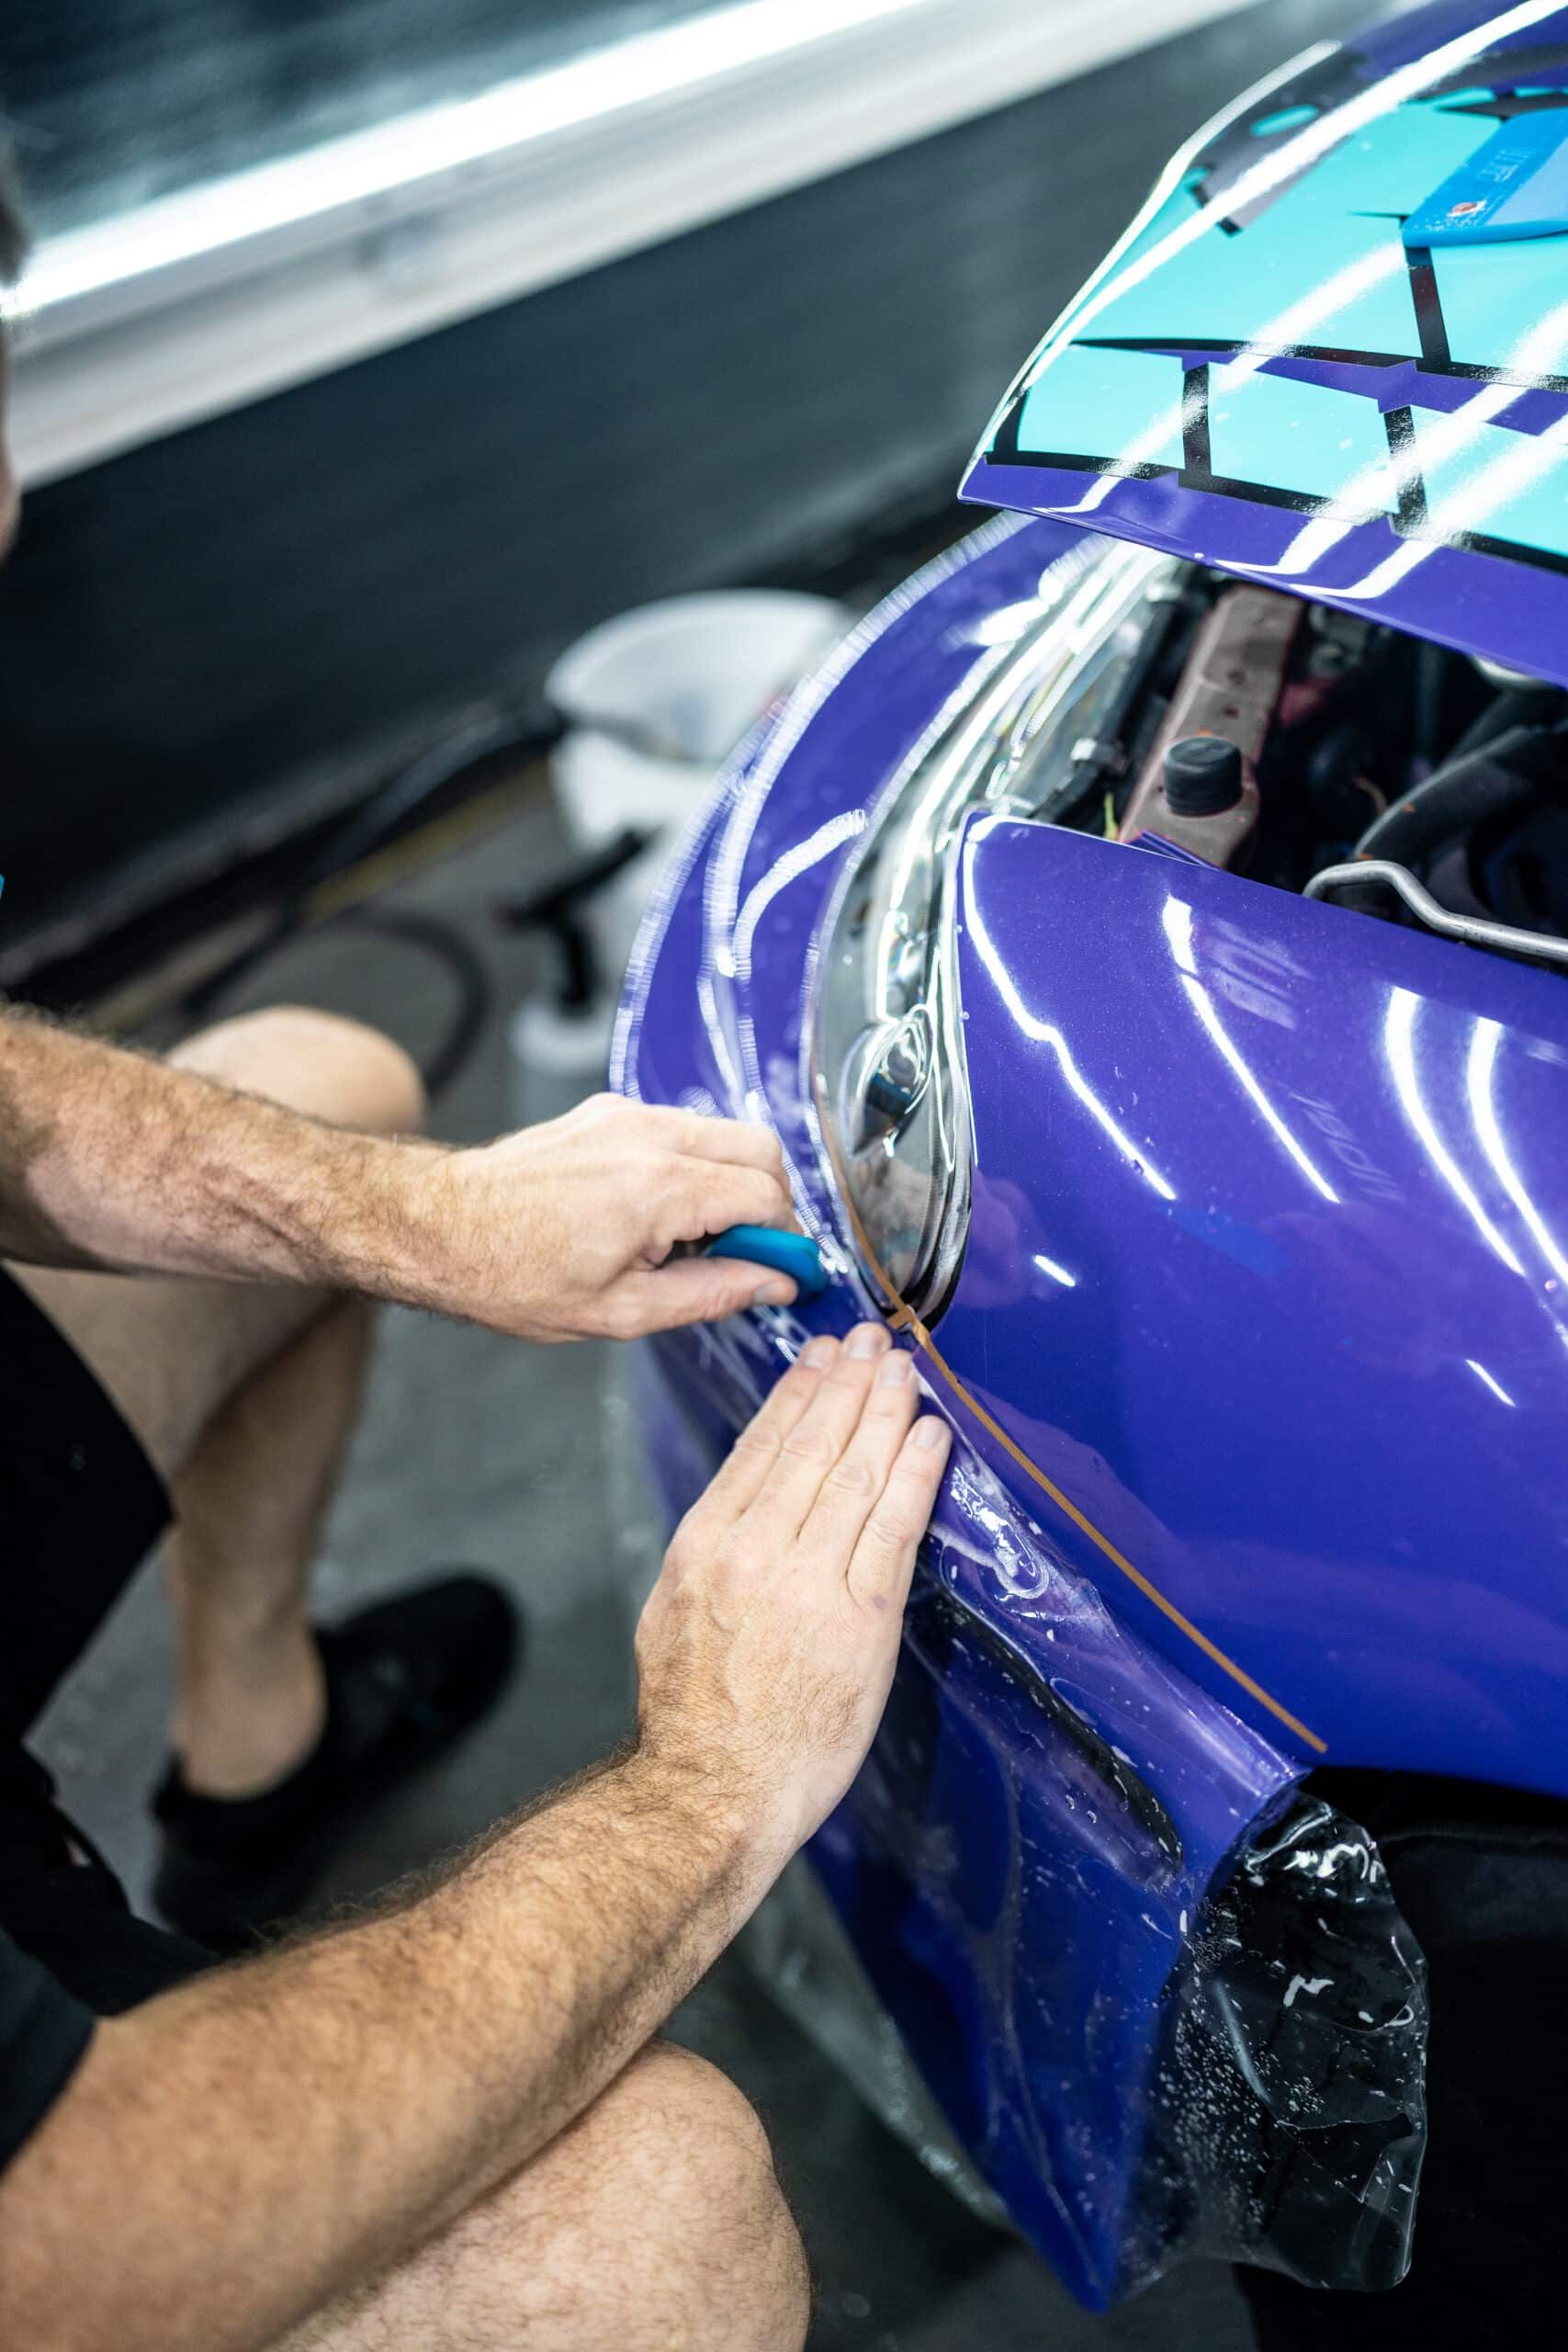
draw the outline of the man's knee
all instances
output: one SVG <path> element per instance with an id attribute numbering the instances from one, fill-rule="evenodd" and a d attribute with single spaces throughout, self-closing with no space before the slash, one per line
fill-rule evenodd
<path id="1" fill-rule="evenodd" d="M 520 2341 L 540 2352 L 663 2352 L 677 2343 L 694 2352 L 802 2352 L 809 2318 L 808 2276 L 799 2238 L 776 2178 L 763 2129 L 743 2097 L 715 2067 L 672 2045 L 652 2045 L 580 2118 L 519 2174 L 403 2267 L 315 2321 L 280 2352 L 513 2352 Z"/>
<path id="2" fill-rule="evenodd" d="M 637 2347 L 681 2342 L 705 2352 L 801 2352 L 809 2319 L 808 2273 L 800 2239 L 776 2176 L 764 2128 L 743 2096 L 716 2067 L 674 2045 L 659 2043 L 645 2051 L 576 2126 L 515 2183 L 511 2201 L 521 2258 L 536 2263 L 564 2199 L 591 2219 L 581 2238 L 562 2247 L 569 2277 L 531 2280 L 547 2310 L 569 2308 L 573 2293 L 584 2297 L 580 2334 L 566 2334 L 562 2342 Z"/>
<path id="3" fill-rule="evenodd" d="M 663 2292 L 669 2322 L 681 2321 L 693 2346 L 722 2346 L 739 2352 L 800 2352 L 809 2318 L 808 2273 L 799 2236 L 777 2177 L 766 2132 L 748 2100 L 719 2069 L 675 2045 L 660 2042 L 648 2049 L 599 2104 L 599 2128 L 620 2153 L 623 2241 L 640 2277 L 632 2307 L 646 2295 L 655 2308 Z"/>
<path id="4" fill-rule="evenodd" d="M 184 1040 L 168 1057 L 172 1062 L 340 1125 L 389 1134 L 414 1134 L 423 1127 L 426 1107 L 423 1082 L 411 1057 L 390 1038 L 356 1020 L 309 1008 L 280 1005 L 234 1016 Z"/>

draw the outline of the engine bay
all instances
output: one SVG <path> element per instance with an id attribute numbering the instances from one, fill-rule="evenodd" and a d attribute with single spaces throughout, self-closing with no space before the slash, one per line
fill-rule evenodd
<path id="1" fill-rule="evenodd" d="M 1568 694 L 1448 649 L 1326 606 L 1190 567 L 1152 582 L 1142 641 L 1121 666 L 1113 715 L 1072 747 L 1078 788 L 1042 813 L 1072 827 L 1131 842 L 1148 831 L 1269 886 L 1326 898 L 1393 922 L 1442 931 L 1477 945 L 1550 965 L 1568 961 Z"/>

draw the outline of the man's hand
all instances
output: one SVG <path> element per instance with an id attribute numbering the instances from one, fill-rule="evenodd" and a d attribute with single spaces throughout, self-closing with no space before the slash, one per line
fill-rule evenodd
<path id="1" fill-rule="evenodd" d="M 708 1789 L 715 1815 L 738 1822 L 773 1871 L 813 1833 L 848 1789 L 874 1736 L 890 1688 L 917 1549 L 930 1520 L 951 1443 L 946 1423 L 931 1415 L 916 1420 L 919 1395 L 911 1358 L 891 1349 L 881 1326 L 863 1325 L 844 1343 L 816 1338 L 739 1439 L 721 1472 L 679 1528 L 638 1629 L 641 1754 Z"/>
<path id="2" fill-rule="evenodd" d="M 912 1365 L 874 1325 L 839 1343 L 818 1339 L 774 1393 L 678 1534 L 638 1633 L 642 1732 L 637 1748 L 499 1830 L 439 1881 L 334 1932 L 205 1975 L 99 2027 L 86 2055 L 43 2123 L 0 2179 L 0 2332 L 6 2346 L 117 2347 L 117 2352 L 253 2352 L 391 2267 L 511 2178 L 614 2081 L 730 1941 L 787 1860 L 847 1788 L 876 1729 L 895 1666 L 904 1600 L 948 1451 L 946 1425 L 917 1413 Z"/>
<path id="3" fill-rule="evenodd" d="M 762 1127 L 599 1095 L 570 1115 L 464 1151 L 334 1126 L 186 1069 L 119 1050 L 97 1040 L 0 1010 L 0 1253 L 27 1262 L 305 1284 L 422 1306 L 536 1340 L 632 1336 L 795 1299 L 790 1279 L 741 1261 L 671 1256 L 739 1224 L 795 1227 L 780 1144 Z"/>
<path id="4" fill-rule="evenodd" d="M 796 1229 L 778 1140 L 764 1128 L 662 1107 L 644 1106 L 605 1093 L 568 1114 L 479 1148 L 421 1159 L 429 1195 L 412 1230 L 419 1255 L 410 1287 L 423 1284 L 423 1303 L 533 1340 L 629 1337 L 728 1316 L 753 1304 L 784 1305 L 795 1298 L 795 1283 L 742 1261 L 671 1255 L 739 1224 Z"/>

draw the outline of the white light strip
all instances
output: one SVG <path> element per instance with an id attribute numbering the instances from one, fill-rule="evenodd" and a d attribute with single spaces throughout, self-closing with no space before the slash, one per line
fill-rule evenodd
<path id="1" fill-rule="evenodd" d="M 597 50 L 554 69 L 513 80 L 474 98 L 413 110 L 373 128 L 145 205 L 122 218 L 50 239 L 25 275 L 19 296 L 23 310 L 46 311 L 126 280 L 169 268 L 393 193 L 414 195 L 441 176 L 479 167 L 520 147 L 701 85 L 925 5 L 925 0 L 742 0 L 742 4 Z"/>
<path id="2" fill-rule="evenodd" d="M 1467 1088 L 1479 1137 L 1492 1167 L 1558 1280 L 1568 1281 L 1568 1260 L 1526 1188 L 1508 1153 L 1496 1111 L 1494 1090 L 1496 1056 L 1504 1034 L 1500 1023 L 1483 1018 L 1476 1020 L 1467 1066 Z"/>
<path id="3" fill-rule="evenodd" d="M 1193 950 L 1193 908 L 1173 896 L 1167 899 L 1161 919 L 1184 989 L 1207 1034 L 1280 1144 L 1306 1178 L 1327 1202 L 1339 1205 L 1339 1197 L 1323 1176 L 1263 1091 L 1261 1085 L 1222 1023 L 1209 990 L 1198 977 Z"/>
<path id="4" fill-rule="evenodd" d="M 1205 986 L 1188 973 L 1181 974 L 1181 983 L 1207 1035 L 1227 1064 L 1273 1135 L 1311 1185 L 1331 1204 L 1339 1204 L 1339 1196 L 1324 1177 L 1268 1097 L 1252 1070 L 1224 1028 Z"/>
<path id="5" fill-rule="evenodd" d="M 32 486 L 594 268 L 1042 91 L 1262 0 L 739 0 L 739 4 L 637 36 L 469 99 L 428 107 L 40 243 L 22 287 L 12 437 L 21 481 Z"/>
<path id="6" fill-rule="evenodd" d="M 1036 1253 L 1032 1261 L 1037 1269 L 1047 1276 L 1064 1286 L 1071 1288 L 1077 1286 L 1077 1277 L 1045 1255 Z"/>
<path id="7" fill-rule="evenodd" d="M 1415 1055 L 1415 1024 L 1420 1001 L 1413 992 L 1399 987 L 1392 989 L 1385 1023 L 1385 1042 L 1389 1064 L 1401 1103 L 1431 1163 L 1475 1226 L 1483 1239 L 1511 1272 L 1523 1275 L 1525 1270 L 1517 1257 L 1483 1209 L 1481 1202 L 1440 1137 L 1417 1082 Z"/>
<path id="8" fill-rule="evenodd" d="M 1501 1385 L 1495 1377 L 1483 1365 L 1474 1359 L 1465 1359 L 1466 1365 L 1505 1406 L 1513 1407 L 1516 1401 Z"/>
<path id="9" fill-rule="evenodd" d="M 1165 1201 L 1171 1204 L 1179 1196 L 1145 1150 L 1128 1136 L 1083 1075 L 1059 1026 L 1032 1012 L 1020 995 L 1014 978 L 991 937 L 977 899 L 966 875 L 964 894 L 968 936 L 1019 1031 L 1049 1047 L 1069 1089 L 1104 1133 L 1120 1157 Z M 998 820 L 983 818 L 972 828 L 965 864 L 972 867 L 973 851 L 994 829 Z"/>

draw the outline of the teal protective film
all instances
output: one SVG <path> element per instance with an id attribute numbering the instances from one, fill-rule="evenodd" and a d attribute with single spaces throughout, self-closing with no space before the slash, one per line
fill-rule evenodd
<path id="1" fill-rule="evenodd" d="M 1318 119 L 1320 109 L 1315 105 L 1303 104 L 1278 110 L 1253 122 L 1250 126 L 1251 135 L 1261 138 L 1274 136 L 1300 128 Z"/>
<path id="2" fill-rule="evenodd" d="M 1303 185 L 1302 195 L 1309 202 L 1349 212 L 1407 215 L 1416 210 L 1438 187 L 1488 144 L 1497 127 L 1494 118 L 1450 114 L 1430 105 L 1412 104 L 1393 109 L 1334 148 Z"/>
<path id="3" fill-rule="evenodd" d="M 1061 350 L 1028 392 L 1019 423 L 1020 451 L 1081 455 L 1140 465 L 1180 466 L 1182 459 L 1181 411 L 1184 375 L 1179 359 L 1170 356 L 1068 345 Z"/>
<path id="4" fill-rule="evenodd" d="M 1275 347 L 1304 344 L 1418 356 L 1419 345 L 1399 223 L 1487 140 L 1495 127 L 1490 119 L 1448 114 L 1429 105 L 1396 109 L 1339 144 L 1230 236 L 1214 224 L 1163 261 L 1143 282 L 1100 296 L 1090 318 L 1073 321 L 1077 330 L 1100 335 L 1167 340 L 1186 336 Z M 1122 277 L 1190 213 L 1179 190 L 1120 266 Z"/>
<path id="5" fill-rule="evenodd" d="M 1568 242 L 1553 239 L 1538 242 L 1514 241 L 1472 249 L 1443 247 L 1434 253 L 1433 263 L 1451 359 L 1459 363 L 1503 369 L 1534 377 L 1568 375 Z"/>
<path id="6" fill-rule="evenodd" d="M 1476 422 L 1466 413 L 1447 419 L 1418 412 L 1416 417 L 1416 452 L 1426 487 L 1429 527 L 1443 536 L 1476 532 L 1551 554 L 1568 556 L 1568 457 L 1561 435 L 1531 435 Z"/>
<path id="7" fill-rule="evenodd" d="M 1201 209 L 1195 187 L 1202 175 L 1189 173 L 1177 189 L 1160 205 L 1145 225 L 1130 243 L 1116 266 L 1118 275 L 1140 262 L 1175 231 L 1192 221 Z M 1089 289 L 1082 289 L 1061 319 L 1056 331 L 1064 341 L 1070 337 L 1076 314 L 1083 308 Z"/>
<path id="8" fill-rule="evenodd" d="M 1420 346 L 1398 220 L 1368 219 L 1310 204 L 1294 191 L 1235 237 L 1207 232 L 1163 265 L 1144 283 L 1127 288 L 1075 322 L 1078 334 L 1168 342 L 1187 336 L 1280 349 L 1310 344 L 1416 356 Z"/>
<path id="9" fill-rule="evenodd" d="M 1212 371 L 1209 411 L 1212 462 L 1215 474 L 1315 498 L 1337 499 L 1353 488 L 1358 511 L 1386 511 L 1393 503 L 1387 439 L 1381 414 L 1371 401 L 1360 396 L 1231 367 Z"/>

